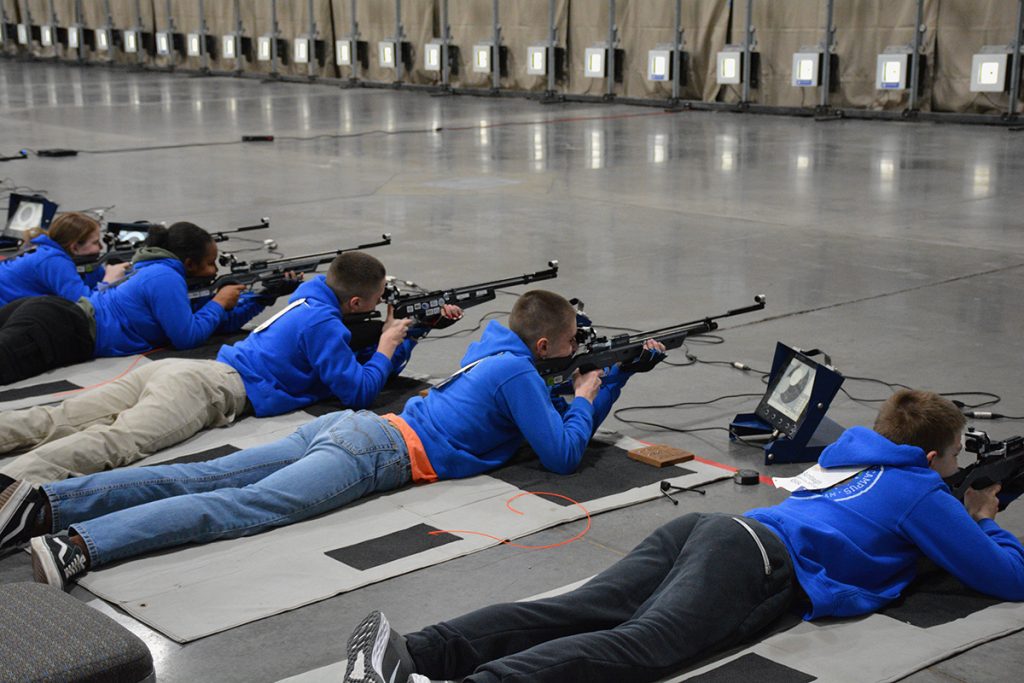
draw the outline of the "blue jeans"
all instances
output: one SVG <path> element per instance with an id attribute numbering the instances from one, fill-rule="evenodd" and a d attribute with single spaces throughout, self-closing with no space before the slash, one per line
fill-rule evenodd
<path id="1" fill-rule="evenodd" d="M 349 503 L 373 493 L 397 488 L 411 481 L 411 466 L 406 446 L 398 430 L 384 419 L 370 412 L 341 411 L 318 417 L 286 438 L 209 461 L 120 469 L 43 485 L 53 511 L 53 530 L 69 528 L 82 537 L 89 549 L 92 567 L 163 548 L 244 536 L 303 520 Z"/>

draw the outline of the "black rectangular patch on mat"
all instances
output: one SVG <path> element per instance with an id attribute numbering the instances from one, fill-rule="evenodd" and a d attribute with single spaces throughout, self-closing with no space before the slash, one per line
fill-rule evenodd
<path id="1" fill-rule="evenodd" d="M 80 386 L 65 380 L 43 383 L 15 389 L 11 389 L 0 392 L 0 402 L 13 401 L 33 397 L 80 389 Z"/>
<path id="2" fill-rule="evenodd" d="M 432 388 L 430 384 L 419 380 L 399 376 L 391 379 L 386 383 L 376 399 L 371 409 L 377 414 L 400 413 L 408 399 L 416 395 L 421 391 Z M 303 411 L 315 417 L 345 409 L 341 402 L 333 398 L 304 407 Z"/>
<path id="3" fill-rule="evenodd" d="M 248 331 L 235 333 L 211 336 L 204 344 L 190 349 L 181 350 L 172 348 L 166 348 L 150 353 L 147 357 L 152 360 L 157 360 L 170 358 L 179 359 L 208 360 L 215 360 L 222 346 L 233 344 L 244 339 L 248 336 Z"/>
<path id="4" fill-rule="evenodd" d="M 890 618 L 901 621 L 919 628 L 929 628 L 949 623 L 1000 603 L 1001 601 L 974 591 L 968 588 L 952 576 L 940 571 L 920 578 L 910 585 L 899 600 L 884 608 L 880 613 Z"/>
<path id="5" fill-rule="evenodd" d="M 817 680 L 815 677 L 753 653 L 748 653 L 717 668 L 689 679 L 690 682 L 709 683 L 746 683 L 750 681 L 756 681 L 760 683 L 804 683 Z"/>
<path id="6" fill-rule="evenodd" d="M 580 468 L 572 475 L 560 475 L 544 469 L 535 455 L 528 448 L 525 456 L 519 456 L 510 464 L 489 473 L 491 477 L 501 480 L 525 491 L 548 491 L 560 494 L 575 501 L 590 501 L 638 487 L 659 482 L 665 479 L 694 473 L 684 467 L 655 468 L 629 458 L 626 451 L 611 444 L 592 441 L 584 454 Z M 552 502 L 565 506 L 572 505 L 572 501 L 561 498 L 551 497 Z"/>
<path id="7" fill-rule="evenodd" d="M 205 462 L 240 451 L 241 449 L 232 445 L 221 446 L 182 456 L 173 459 L 151 464 L 146 466 L 164 465 L 197 462 Z"/>
<path id="8" fill-rule="evenodd" d="M 459 536 L 447 533 L 430 534 L 440 530 L 426 524 L 421 523 L 403 530 L 348 546 L 325 552 L 326 555 L 344 564 L 359 570 L 366 570 L 443 545 L 460 540 Z"/>

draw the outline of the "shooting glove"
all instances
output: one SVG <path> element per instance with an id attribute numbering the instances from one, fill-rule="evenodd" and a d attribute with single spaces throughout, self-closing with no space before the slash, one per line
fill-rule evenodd
<path id="1" fill-rule="evenodd" d="M 651 370 L 662 360 L 666 357 L 666 354 L 648 349 L 644 349 L 634 360 L 622 363 L 620 367 L 622 371 L 634 373 L 639 372 L 647 372 Z"/>

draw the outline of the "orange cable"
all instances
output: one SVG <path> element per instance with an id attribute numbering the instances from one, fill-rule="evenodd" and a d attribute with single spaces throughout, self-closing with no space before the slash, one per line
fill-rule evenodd
<path id="1" fill-rule="evenodd" d="M 511 503 L 518 498 L 526 495 L 551 496 L 566 500 L 579 507 L 586 515 L 586 527 L 574 536 L 570 538 L 554 544 L 542 545 L 527 545 L 514 543 L 509 540 L 484 532 L 469 530 L 439 530 L 428 532 L 431 536 L 445 533 L 454 534 L 469 534 L 485 536 L 508 546 L 522 549 L 533 550 L 550 549 L 566 545 L 583 537 L 591 529 L 591 516 L 588 510 L 578 501 L 558 493 L 524 491 L 506 500 L 506 507 L 516 514 L 523 515 L 524 513 L 514 508 Z"/>
<path id="2" fill-rule="evenodd" d="M 91 385 L 61 392 L 54 393 L 52 396 L 57 397 L 73 394 L 90 389 L 95 388 L 111 383 L 124 376 L 134 368 L 144 356 L 146 356 L 157 351 L 163 350 L 164 347 L 158 347 L 137 355 L 134 361 L 122 372 L 113 378 Z"/>

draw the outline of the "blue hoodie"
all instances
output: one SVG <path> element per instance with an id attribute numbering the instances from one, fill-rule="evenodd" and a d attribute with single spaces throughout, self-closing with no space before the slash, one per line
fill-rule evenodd
<path id="1" fill-rule="evenodd" d="M 80 298 L 89 295 L 93 290 L 83 280 L 77 271 L 74 261 L 67 251 L 46 235 L 41 235 L 30 240 L 36 249 L 0 262 L 0 306 L 22 297 L 50 295 L 59 296 L 74 302 Z M 97 269 L 99 275 L 92 274 L 96 281 L 102 280 L 103 272 L 102 267 Z"/>
<path id="2" fill-rule="evenodd" d="M 963 505 L 951 493 L 939 474 L 930 468 L 923 450 L 915 446 L 897 445 L 869 429 L 854 426 L 823 452 L 818 463 L 823 467 L 868 467 L 852 478 L 823 491 L 799 491 L 777 506 L 752 510 L 745 514 L 772 529 L 788 547 L 799 581 L 812 603 L 806 619 L 828 616 L 847 617 L 876 611 L 897 597 L 915 577 L 918 560 L 925 555 L 969 587 L 1004 600 L 1024 601 L 1024 548 L 1016 538 L 988 519 L 975 522 Z"/>
<path id="3" fill-rule="evenodd" d="M 463 367 L 481 361 L 442 386 L 432 389 L 425 398 L 413 397 L 407 403 L 401 416 L 420 439 L 429 460 L 439 479 L 468 477 L 496 468 L 509 460 L 525 439 L 536 453 L 544 467 L 559 474 L 569 474 L 577 469 L 593 432 L 606 416 L 630 373 L 613 369 L 606 375 L 594 404 L 584 399 L 574 400 L 568 407 L 559 399 L 563 414 L 553 405 L 549 389 L 535 368 L 530 350 L 517 335 L 493 320 L 485 330 L 480 341 L 470 345 L 462 361 Z"/>
<path id="4" fill-rule="evenodd" d="M 336 395 L 347 408 L 359 409 L 370 406 L 389 377 L 406 362 L 415 342 L 408 339 L 396 350 L 392 359 L 379 352 L 374 353 L 362 364 L 349 345 L 352 335 L 342 320 L 342 312 L 336 294 L 327 286 L 324 276 L 319 276 L 298 286 L 288 301 L 294 305 L 258 328 L 244 340 L 220 350 L 217 359 L 238 370 L 257 416 L 279 415 Z"/>
<path id="5" fill-rule="evenodd" d="M 241 301 L 229 315 L 221 305 L 211 300 L 193 313 L 188 296 L 184 265 L 178 258 L 151 258 L 165 251 L 148 249 L 136 256 L 131 274 L 116 285 L 92 294 L 87 300 L 92 307 L 96 327 L 95 356 L 120 356 L 138 353 L 169 344 L 179 349 L 188 349 L 202 344 L 212 333 L 232 322 L 255 315 L 263 308 L 253 300 Z"/>

